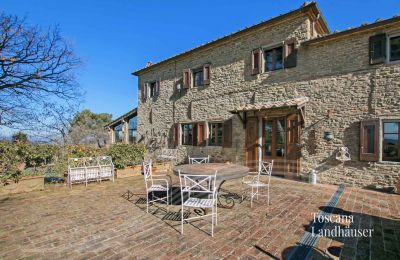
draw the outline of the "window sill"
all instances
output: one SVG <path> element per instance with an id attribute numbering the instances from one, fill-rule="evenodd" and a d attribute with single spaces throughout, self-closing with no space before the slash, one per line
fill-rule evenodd
<path id="1" fill-rule="evenodd" d="M 399 162 L 395 161 L 380 161 L 376 163 L 380 165 L 396 166 L 396 165 L 400 166 L 400 160 Z"/>
<path id="2" fill-rule="evenodd" d="M 400 60 L 390 61 L 389 59 L 386 63 L 386 64 L 391 65 L 400 64 Z"/>

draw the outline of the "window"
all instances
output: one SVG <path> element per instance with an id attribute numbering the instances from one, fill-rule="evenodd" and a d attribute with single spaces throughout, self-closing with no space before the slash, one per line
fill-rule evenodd
<path id="1" fill-rule="evenodd" d="M 264 152 L 266 156 L 272 156 L 272 136 L 273 122 L 271 121 L 266 121 L 264 124 L 264 139 L 265 137 L 264 145 L 265 149 Z"/>
<path id="2" fill-rule="evenodd" d="M 276 136 L 277 134 L 276 147 L 276 156 L 280 157 L 284 157 L 285 155 L 285 148 L 286 132 L 285 130 L 286 128 L 284 119 L 280 119 L 276 121 L 277 125 L 277 129 Z"/>
<path id="3" fill-rule="evenodd" d="M 123 134 L 123 127 L 124 125 L 122 124 L 117 125 L 114 129 L 114 139 L 115 143 L 123 142 L 124 135 Z"/>
<path id="4" fill-rule="evenodd" d="M 129 143 L 136 143 L 137 137 L 137 117 L 132 117 L 134 118 L 129 119 L 128 123 L 129 127 L 128 132 L 129 139 Z"/>
<path id="5" fill-rule="evenodd" d="M 151 84 L 150 82 L 150 97 L 152 97 L 156 96 L 157 83 L 156 82 L 152 82 Z"/>
<path id="6" fill-rule="evenodd" d="M 384 121 L 382 125 L 383 125 L 383 129 L 382 156 L 382 160 L 387 161 L 400 161 L 399 150 L 399 144 L 400 146 L 399 139 L 400 131 L 399 122 L 396 122 Z"/>
<path id="7" fill-rule="evenodd" d="M 182 144 L 185 145 L 192 145 L 193 143 L 193 125 L 191 124 L 182 124 Z"/>
<path id="8" fill-rule="evenodd" d="M 221 146 L 223 141 L 223 124 L 221 123 L 209 123 L 209 145 L 212 146 Z"/>
<path id="9" fill-rule="evenodd" d="M 390 37 L 389 40 L 389 61 L 396 61 L 400 60 L 400 35 L 396 35 L 398 36 Z"/>
<path id="10" fill-rule="evenodd" d="M 265 67 L 265 71 L 269 71 L 278 70 L 283 68 L 283 46 L 272 49 L 266 50 L 264 52 Z"/>
<path id="11" fill-rule="evenodd" d="M 379 35 L 374 35 L 369 38 L 369 54 L 370 64 L 377 64 L 385 62 L 386 56 L 386 34 L 377 34 Z"/>
<path id="12" fill-rule="evenodd" d="M 197 87 L 199 86 L 203 86 L 203 69 L 195 69 L 197 70 L 193 70 L 193 86 Z"/>

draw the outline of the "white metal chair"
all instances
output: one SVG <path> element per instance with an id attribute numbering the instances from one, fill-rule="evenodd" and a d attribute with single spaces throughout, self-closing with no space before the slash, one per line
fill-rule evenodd
<path id="1" fill-rule="evenodd" d="M 188 160 L 189 158 L 189 164 L 198 164 L 209 163 L 210 161 L 210 157 L 209 155 L 206 157 L 195 157 L 197 158 L 191 157 L 189 155 Z"/>
<path id="2" fill-rule="evenodd" d="M 273 160 L 270 162 L 266 162 L 264 161 L 260 163 L 260 168 L 258 172 L 253 172 L 253 174 L 256 173 L 256 175 L 251 175 L 245 176 L 242 180 L 242 201 L 247 190 L 250 190 L 250 195 L 251 207 L 252 207 L 254 196 L 258 200 L 258 196 L 266 196 L 268 204 L 269 205 L 270 198 L 269 194 L 270 184 L 270 180 L 272 172 L 273 166 Z M 259 190 L 264 188 L 267 189 L 267 194 L 261 194 Z"/>
<path id="3" fill-rule="evenodd" d="M 179 170 L 179 174 L 181 193 L 181 234 L 183 234 L 183 225 L 184 221 L 206 217 L 211 216 L 212 227 L 211 230 L 211 236 L 213 236 L 214 225 L 217 225 L 217 199 L 216 176 L 217 172 L 213 175 L 197 175 L 181 174 Z M 184 207 L 194 208 L 209 209 L 211 208 L 211 214 L 205 214 L 205 215 L 187 218 L 184 218 Z M 185 200 L 184 194 L 188 194 L 188 198 Z M 196 194 L 199 196 L 193 197 L 192 195 Z"/>
<path id="4" fill-rule="evenodd" d="M 154 176 L 158 178 L 153 178 L 152 171 L 152 162 L 150 159 L 148 163 L 144 162 L 143 163 L 143 168 L 146 190 L 146 211 L 148 214 L 149 204 L 158 201 L 162 201 L 166 203 L 167 205 L 167 209 L 168 211 L 169 199 L 169 185 L 168 180 L 163 178 L 166 175 L 160 175 Z M 159 197 L 155 196 L 154 192 L 166 192 L 166 197 Z M 149 200 L 149 194 L 151 194 L 151 200 Z"/>

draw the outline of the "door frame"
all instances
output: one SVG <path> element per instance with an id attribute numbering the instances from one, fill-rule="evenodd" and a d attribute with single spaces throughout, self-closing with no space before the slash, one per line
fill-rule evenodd
<path id="1" fill-rule="evenodd" d="M 261 162 L 265 159 L 264 152 L 264 122 L 270 120 L 275 120 L 275 123 L 278 118 L 284 118 L 285 124 L 285 147 L 284 145 L 285 152 L 284 157 L 270 158 L 268 160 L 272 160 L 278 159 L 283 160 L 284 166 L 283 176 L 286 176 L 288 172 L 287 160 L 288 142 L 287 137 L 288 139 L 288 116 L 292 115 L 294 114 L 287 114 L 287 115 L 265 116 L 249 117 L 254 119 L 255 117 L 258 131 L 257 136 L 258 134 L 257 143 L 255 147 L 256 149 L 256 157 L 258 160 L 258 171 L 260 168 Z M 298 114 L 299 121 L 298 122 L 298 143 L 300 143 L 302 134 L 301 127 L 301 116 L 297 110 L 296 114 Z M 247 153 L 248 155 L 247 132 L 248 130 L 246 126 L 245 139 L 245 155 L 246 165 L 248 162 L 248 158 Z M 297 157 L 298 163 L 297 173 L 294 174 L 294 176 L 299 176 L 301 169 L 301 155 Z M 274 135 L 275 136 L 276 132 Z"/>

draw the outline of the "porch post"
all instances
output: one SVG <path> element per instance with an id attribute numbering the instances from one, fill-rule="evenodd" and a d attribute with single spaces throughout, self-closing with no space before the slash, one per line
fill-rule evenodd
<path id="1" fill-rule="evenodd" d="M 115 137 L 114 128 L 113 126 L 108 128 L 109 136 L 110 144 L 111 144 L 115 143 L 115 139 L 114 139 Z"/>
<path id="2" fill-rule="evenodd" d="M 258 116 L 258 170 L 261 171 L 262 153 L 262 138 L 263 124 L 263 120 L 261 116 Z"/>
<path id="3" fill-rule="evenodd" d="M 129 144 L 129 126 L 128 121 L 124 119 L 123 122 L 123 130 L 124 138 L 123 143 L 128 144 Z"/>

